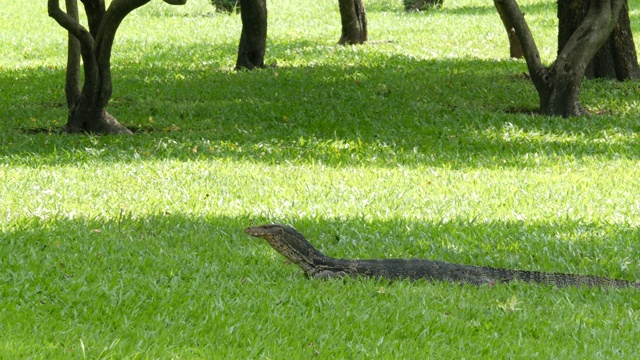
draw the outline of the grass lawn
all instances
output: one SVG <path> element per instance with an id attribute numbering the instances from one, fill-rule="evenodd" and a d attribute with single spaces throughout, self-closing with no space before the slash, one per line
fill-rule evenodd
<path id="1" fill-rule="evenodd" d="M 523 61 L 508 59 L 507 37 L 491 2 L 475 0 L 450 0 L 441 10 L 404 14 L 400 0 L 366 0 L 372 45 L 339 47 L 340 26 L 336 0 L 270 0 L 267 62 L 278 66 L 254 72 L 233 72 L 241 24 L 239 16 L 215 14 L 207 0 L 191 0 L 185 7 L 171 7 L 155 0 L 126 18 L 117 36 L 113 59 L 114 93 L 107 111 L 137 132 L 135 136 L 69 136 L 46 131 L 63 125 L 67 114 L 64 95 L 65 33 L 46 13 L 45 2 L 14 2 L 0 7 L 0 279 L 0 359 L 234 359 L 363 358 L 426 359 L 501 358 L 544 359 L 637 358 L 640 348 L 640 292 L 636 289 L 557 288 L 521 283 L 480 287 L 443 283 L 351 279 L 310 281 L 266 244 L 242 233 L 248 225 L 276 222 L 292 224 L 328 255 L 350 258 L 418 257 L 478 265 L 640 279 L 640 83 L 591 81 L 583 85 L 582 103 L 600 116 L 566 119 L 522 113 L 537 106 L 537 97 Z M 557 24 L 554 1 L 530 0 L 521 2 L 545 62 L 554 61 Z M 634 31 L 640 31 L 640 10 L 630 11 Z M 640 0 L 631 0 L 630 9 L 638 8 Z"/>

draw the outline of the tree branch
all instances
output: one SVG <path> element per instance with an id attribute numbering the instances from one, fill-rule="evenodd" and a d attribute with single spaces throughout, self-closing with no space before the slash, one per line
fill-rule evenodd
<path id="1" fill-rule="evenodd" d="M 110 66 L 110 61 L 113 44 L 116 32 L 123 19 L 132 11 L 148 3 L 151 0 L 113 0 L 105 13 L 96 38 L 96 56 L 100 72 L 101 81 L 100 96 L 103 102 L 105 107 L 111 95 L 112 90 Z"/>
<path id="2" fill-rule="evenodd" d="M 94 39 L 86 28 L 82 26 L 79 22 L 69 15 L 61 10 L 59 6 L 59 0 L 48 0 L 48 12 L 50 17 L 51 17 L 61 26 L 76 37 L 82 44 L 82 46 L 92 49 L 94 48 Z"/>
<path id="3" fill-rule="evenodd" d="M 542 64 L 538 50 L 533 37 L 524 17 L 524 15 L 515 1 L 516 0 L 494 0 L 495 5 L 503 10 L 505 15 L 513 27 L 523 50 L 525 59 L 533 82 L 538 92 L 546 91 L 548 79 L 548 69 Z"/>
<path id="4" fill-rule="evenodd" d="M 508 17 L 507 17 L 503 8 L 503 2 L 495 1 L 494 0 L 494 4 L 497 10 L 505 28 L 508 36 L 510 52 L 510 58 L 522 58 L 524 55 L 522 47 L 516 34 L 515 30 Z"/>
<path id="5" fill-rule="evenodd" d="M 103 0 L 81 0 L 82 4 L 83 3 L 89 26 L 89 30 L 94 38 L 96 38 L 106 10 L 105 1 Z"/>

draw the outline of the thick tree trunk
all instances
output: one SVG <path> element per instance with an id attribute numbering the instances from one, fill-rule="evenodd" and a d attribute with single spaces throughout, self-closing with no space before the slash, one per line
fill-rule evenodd
<path id="1" fill-rule="evenodd" d="M 596 54 L 587 67 L 585 74 L 586 79 L 601 78 L 616 79 L 620 80 L 637 79 L 640 75 L 634 41 L 631 33 L 627 2 L 625 1 L 613 31 L 608 39 Z M 558 17 L 559 21 L 558 44 L 558 53 L 560 53 L 574 32 L 583 21 L 589 8 L 590 0 L 558 0 Z"/>
<path id="2" fill-rule="evenodd" d="M 70 113 L 67 123 L 64 130 L 69 133 L 81 133 L 110 134 L 133 134 L 130 130 L 121 124 L 111 115 L 104 110 L 103 108 L 87 106 L 85 107 L 78 107 Z"/>
<path id="3" fill-rule="evenodd" d="M 505 10 L 501 2 L 494 2 L 496 8 L 507 33 L 509 42 L 510 56 L 512 58 L 520 58 L 524 57 L 523 50 L 513 25 L 506 14 Z"/>
<path id="4" fill-rule="evenodd" d="M 338 44 L 345 45 L 361 44 L 367 41 L 367 29 L 366 10 L 361 0 L 339 0 L 339 7 L 341 16 L 342 30 L 341 38 L 339 40 Z"/>
<path id="5" fill-rule="evenodd" d="M 623 4 L 625 0 L 591 0 L 590 8 L 584 19 L 566 43 L 553 65 L 549 68 L 542 64 L 535 42 L 523 14 L 514 0 L 493 0 L 502 6 L 506 15 L 513 26 L 523 48 L 524 54 L 531 77 L 540 98 L 540 111 L 545 114 L 552 115 L 558 115 L 566 117 L 582 115 L 586 113 L 579 100 L 579 93 L 582 79 L 588 64 L 610 35 L 614 27 Z"/>
<path id="6" fill-rule="evenodd" d="M 628 5 L 627 1 L 625 1 L 618 18 L 616 25 L 610 38 L 609 43 L 612 49 L 616 72 L 617 80 L 637 79 L 640 78 L 640 68 L 638 64 L 638 60 L 630 24 Z"/>
<path id="7" fill-rule="evenodd" d="M 264 57 L 266 48 L 267 28 L 267 15 L 266 0 L 240 0 L 242 28 L 236 65 L 236 69 L 246 69 L 250 70 L 264 67 Z"/>

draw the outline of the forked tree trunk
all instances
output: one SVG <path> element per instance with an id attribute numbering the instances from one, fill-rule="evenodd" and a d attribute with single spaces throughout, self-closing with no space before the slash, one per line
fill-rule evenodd
<path id="1" fill-rule="evenodd" d="M 267 15 L 266 0 L 240 0 L 242 28 L 236 65 L 236 69 L 246 69 L 250 70 L 264 67 L 264 57 L 266 49 L 267 27 Z"/>
<path id="2" fill-rule="evenodd" d="M 494 2 L 496 8 L 503 24 L 507 33 L 509 42 L 510 56 L 512 58 L 520 58 L 524 57 L 523 49 L 517 36 L 513 25 L 506 14 L 505 10 L 501 2 Z"/>
<path id="3" fill-rule="evenodd" d="M 341 38 L 339 40 L 338 44 L 343 45 L 361 44 L 367 41 L 367 29 L 366 10 L 361 0 L 339 0 L 339 7 L 341 16 L 342 30 Z"/>
<path id="4" fill-rule="evenodd" d="M 596 54 L 587 67 L 585 74 L 586 79 L 601 78 L 624 80 L 637 79 L 640 75 L 640 70 L 630 25 L 627 2 L 625 1 L 613 31 L 608 39 Z M 589 0 L 558 0 L 558 8 L 557 12 L 559 21 L 558 45 L 559 54 L 573 33 L 583 21 L 589 8 Z"/>
<path id="5" fill-rule="evenodd" d="M 48 0 L 48 13 L 55 21 L 69 32 L 68 55 L 65 90 L 69 109 L 68 121 L 65 127 L 66 131 L 71 133 L 88 132 L 107 134 L 131 134 L 131 131 L 122 125 L 112 116 L 104 110 L 107 105 L 112 93 L 112 86 L 110 66 L 111 53 L 116 32 L 123 19 L 132 11 L 151 0 L 112 0 L 107 10 L 104 0 L 82 0 L 88 23 L 89 30 L 79 23 L 77 0 L 65 0 L 66 13 L 62 11 L 59 5 L 59 0 Z M 84 84 L 80 87 L 80 58 L 82 58 L 84 73 Z M 163 0 L 167 3 L 174 5 L 186 4 L 186 0 Z"/>
<path id="6" fill-rule="evenodd" d="M 513 26 L 523 48 L 524 54 L 531 77 L 540 98 L 540 111 L 544 114 L 568 117 L 586 114 L 586 110 L 580 104 L 579 97 L 581 82 L 588 64 L 610 35 L 617 21 L 624 0 L 591 0 L 590 8 L 584 19 L 569 39 L 551 67 L 547 67 L 542 64 L 535 42 L 523 14 L 514 0 L 493 0 L 505 9 L 505 14 Z"/>

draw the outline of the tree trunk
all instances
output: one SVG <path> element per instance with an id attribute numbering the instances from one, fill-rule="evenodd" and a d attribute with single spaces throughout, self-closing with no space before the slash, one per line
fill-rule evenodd
<path id="1" fill-rule="evenodd" d="M 617 79 L 619 80 L 636 79 L 640 78 L 640 68 L 638 64 L 638 60 L 632 32 L 630 24 L 630 20 L 627 1 L 625 0 L 617 22 L 609 41 L 612 49 L 616 71 Z"/>
<path id="2" fill-rule="evenodd" d="M 601 78 L 616 79 L 620 80 L 637 79 L 640 75 L 633 37 L 631 33 L 628 7 L 625 1 L 613 31 L 608 39 L 596 54 L 587 67 L 585 74 L 586 79 Z M 558 17 L 559 21 L 558 44 L 558 53 L 560 53 L 573 33 L 584 20 L 589 8 L 589 0 L 558 0 Z"/>
<path id="3" fill-rule="evenodd" d="M 80 70 L 81 64 L 80 60 L 81 54 L 81 46 L 79 41 L 70 31 L 68 34 L 68 53 L 66 75 L 66 81 L 65 90 L 68 108 L 71 110 L 78 104 L 81 94 L 80 77 Z M 66 0 L 66 9 L 69 16 L 77 22 L 79 18 L 77 0 Z"/>
<path id="4" fill-rule="evenodd" d="M 113 37 L 120 22 L 128 12 L 121 16 L 114 19 L 117 23 L 113 26 L 104 22 L 104 0 L 83 0 L 89 22 L 90 30 L 86 29 L 79 23 L 77 13 L 77 4 L 75 0 L 66 0 L 68 14 L 59 9 L 59 0 L 48 0 L 49 14 L 63 27 L 69 31 L 69 40 L 68 63 L 66 81 L 67 100 L 69 107 L 69 114 L 67 123 L 65 127 L 66 131 L 71 133 L 84 132 L 107 133 L 131 133 L 128 129 L 120 124 L 104 110 L 111 95 L 111 84 L 109 75 L 104 79 L 103 74 L 108 74 L 110 70 L 109 62 L 111 45 L 105 41 L 113 41 Z M 84 65 L 85 81 L 80 93 L 76 92 L 79 86 L 78 44 Z M 115 9 L 127 8 L 132 6 L 123 6 L 123 0 L 114 0 L 111 7 Z M 112 36 L 102 36 L 102 27 L 112 29 Z M 150 0 L 139 0 L 131 10 Z M 107 51 L 99 52 L 106 47 Z"/>
<path id="5" fill-rule="evenodd" d="M 443 5 L 443 0 L 404 0 L 404 10 L 408 12 L 415 11 L 420 11 L 425 10 Z"/>
<path id="6" fill-rule="evenodd" d="M 590 8 L 580 24 L 568 40 L 564 47 L 551 67 L 547 67 L 542 64 L 535 42 L 523 14 L 514 0 L 493 0 L 502 6 L 508 19 L 513 26 L 523 48 L 524 54 L 531 77 L 540 98 L 540 110 L 543 114 L 567 117 L 586 114 L 585 110 L 581 105 L 579 99 L 580 86 L 588 64 L 610 35 L 617 21 L 624 0 L 591 0 Z"/>
<path id="7" fill-rule="evenodd" d="M 266 48 L 267 28 L 267 15 L 266 0 L 240 0 L 242 28 L 236 65 L 236 69 L 246 69 L 251 70 L 255 68 L 264 68 L 264 57 Z"/>
<path id="8" fill-rule="evenodd" d="M 516 32 L 505 11 L 504 7 L 501 2 L 494 2 L 496 8 L 507 33 L 509 42 L 510 56 L 512 58 L 520 58 L 525 57 L 519 40 L 516 34 Z"/>
<path id="9" fill-rule="evenodd" d="M 132 134 L 129 130 L 104 110 L 112 94 L 112 87 L 110 65 L 111 52 L 116 32 L 123 19 L 132 11 L 151 0 L 112 0 L 107 10 L 104 0 L 82 0 L 88 22 L 89 30 L 79 23 L 77 0 L 65 0 L 66 13 L 60 9 L 59 0 L 48 0 L 48 13 L 55 21 L 69 32 L 68 58 L 65 89 L 69 108 L 68 120 L 65 128 L 68 133 L 89 132 L 104 134 Z M 84 73 L 84 84 L 80 89 L 80 57 L 82 58 Z M 163 0 L 169 4 L 178 5 L 184 4 L 187 0 Z"/>
<path id="10" fill-rule="evenodd" d="M 339 0 L 339 7 L 341 16 L 342 30 L 341 38 L 339 40 L 338 44 L 345 45 L 361 44 L 367 41 L 367 29 L 366 10 L 361 0 Z"/>

